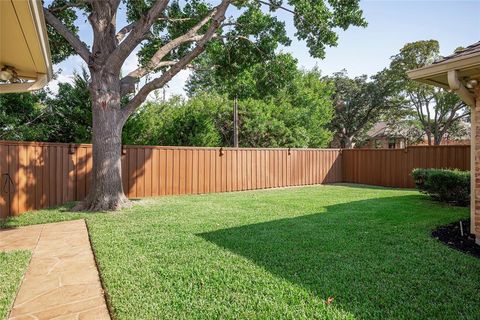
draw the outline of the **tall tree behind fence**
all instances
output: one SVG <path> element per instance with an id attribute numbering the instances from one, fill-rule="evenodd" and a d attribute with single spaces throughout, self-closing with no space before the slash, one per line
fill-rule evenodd
<path id="1" fill-rule="evenodd" d="M 249 149 L 170 147 L 126 146 L 122 152 L 122 169 L 124 190 L 129 198 L 164 195 L 193 194 L 246 190 L 338 182 L 342 181 L 341 151 L 336 149 Z M 44 208 L 84 198 L 88 192 L 91 178 L 92 154 L 91 144 L 74 145 L 54 143 L 0 142 L 0 171 L 1 175 L 0 217 L 14 216 L 26 211 Z"/>
<path id="2" fill-rule="evenodd" d="M 354 149 L 342 150 L 342 160 L 343 178 L 344 182 L 357 183 L 389 187 L 408 188 L 414 188 L 414 182 L 410 174 L 414 168 L 442 168 L 466 170 L 470 170 L 470 146 L 420 146 L 418 147 L 408 147 L 405 149 Z"/>

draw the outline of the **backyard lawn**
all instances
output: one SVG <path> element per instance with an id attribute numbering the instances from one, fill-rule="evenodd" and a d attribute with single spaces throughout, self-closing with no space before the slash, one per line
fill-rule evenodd
<path id="1" fill-rule="evenodd" d="M 480 319 L 480 260 L 445 246 L 430 236 L 432 228 L 470 216 L 468 209 L 443 205 L 432 201 L 415 191 L 344 185 L 330 185 L 295 188 L 190 196 L 176 196 L 139 200 L 133 208 L 116 213 L 74 214 L 65 211 L 65 207 L 26 214 L 5 223 L 6 227 L 85 217 L 113 316 L 117 319 L 236 319 L 240 318 L 283 319 L 299 318 L 342 319 Z M 11 271 L 1 268 L 0 275 L 2 281 Z"/>
<path id="2" fill-rule="evenodd" d="M 23 274 L 26 271 L 31 253 L 27 251 L 16 251 L 14 252 L 0 252 L 0 319 L 4 319 L 6 317 L 11 306 Z"/>

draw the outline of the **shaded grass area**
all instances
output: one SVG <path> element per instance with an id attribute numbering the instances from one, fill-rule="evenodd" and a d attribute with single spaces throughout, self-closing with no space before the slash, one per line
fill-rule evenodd
<path id="1" fill-rule="evenodd" d="M 12 228 L 24 226 L 28 225 L 41 224 L 65 221 L 80 219 L 91 216 L 96 214 L 92 214 L 80 212 L 73 212 L 69 211 L 74 205 L 74 203 L 68 203 L 63 205 L 51 208 L 33 211 L 24 213 L 20 216 L 9 218 L 5 220 L 0 220 L 0 228 Z"/>
<path id="2" fill-rule="evenodd" d="M 10 252 L 0 252 L 0 319 L 5 319 L 13 303 L 14 298 L 20 284 L 22 277 L 26 270 L 31 254 L 29 251 L 12 251 Z"/>
<path id="3" fill-rule="evenodd" d="M 480 260 L 447 247 L 430 236 L 431 230 L 438 226 L 468 217 L 468 209 L 448 206 L 434 202 L 414 191 L 341 185 L 334 185 L 195 196 L 177 196 L 143 200 L 132 208 L 118 213 L 96 214 L 73 214 L 56 209 L 22 216 L 5 223 L 11 226 L 82 217 L 86 218 L 101 274 L 115 318 L 120 319 L 181 318 L 214 319 L 260 318 L 265 319 L 313 318 L 324 319 L 436 318 L 449 319 L 477 319 L 480 308 Z M 334 297 L 333 304 L 324 303 L 330 297 Z"/>

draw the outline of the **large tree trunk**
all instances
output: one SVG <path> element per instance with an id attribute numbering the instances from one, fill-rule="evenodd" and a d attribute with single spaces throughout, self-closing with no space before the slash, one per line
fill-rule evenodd
<path id="1" fill-rule="evenodd" d="M 345 136 L 343 140 L 343 148 L 348 149 L 352 149 L 354 146 L 353 140 L 353 136 Z"/>
<path id="2" fill-rule="evenodd" d="M 90 87 L 92 98 L 92 115 L 93 119 L 92 134 L 93 156 L 92 181 L 90 191 L 85 200 L 78 204 L 74 210 L 97 211 L 105 211 L 116 210 L 130 204 L 124 193 L 122 182 L 121 165 L 121 140 L 123 124 L 121 115 L 120 94 L 120 86 L 119 79 L 112 76 L 107 77 L 92 75 L 92 80 Z"/>
<path id="3" fill-rule="evenodd" d="M 121 2 L 120 0 L 96 0 L 94 1 L 81 1 L 71 7 L 79 7 L 88 2 L 88 16 L 93 32 L 93 44 L 91 50 L 49 10 L 44 7 L 44 13 L 48 23 L 63 37 L 88 65 L 91 77 L 90 90 L 92 101 L 93 127 L 92 132 L 93 156 L 92 185 L 86 199 L 74 209 L 97 211 L 118 209 L 130 203 L 123 193 L 121 170 L 121 138 L 123 126 L 128 118 L 145 100 L 150 92 L 161 88 L 205 50 L 207 42 L 215 36 L 225 18 L 225 14 L 232 1 L 224 0 L 184 34 L 177 37 L 160 47 L 147 64 L 136 69 L 120 80 L 121 68 L 128 56 L 145 40 L 151 36 L 150 30 L 166 10 L 169 4 L 168 0 L 154 0 L 148 11 L 144 11 L 139 19 L 117 32 L 116 27 L 117 11 Z M 158 77 L 145 83 L 122 109 L 120 101 L 123 86 L 123 94 L 134 93 L 134 85 L 139 80 L 161 66 L 171 66 Z M 163 60 L 171 51 L 186 43 L 195 43 L 192 49 L 176 61 L 167 61 Z"/>
<path id="4" fill-rule="evenodd" d="M 434 145 L 436 146 L 441 145 L 442 140 L 443 138 L 443 134 L 436 134 L 434 137 Z"/>
<path id="5" fill-rule="evenodd" d="M 427 137 L 427 142 L 430 147 L 432 144 L 432 138 L 431 133 L 428 132 L 426 133 Z"/>

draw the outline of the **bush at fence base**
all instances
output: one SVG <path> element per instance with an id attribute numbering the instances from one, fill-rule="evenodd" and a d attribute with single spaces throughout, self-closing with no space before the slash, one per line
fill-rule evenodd
<path id="1" fill-rule="evenodd" d="M 465 206 L 469 205 L 470 197 L 470 172 L 468 171 L 437 169 L 413 169 L 412 174 L 416 185 L 420 192 L 427 194 L 439 201 Z"/>

